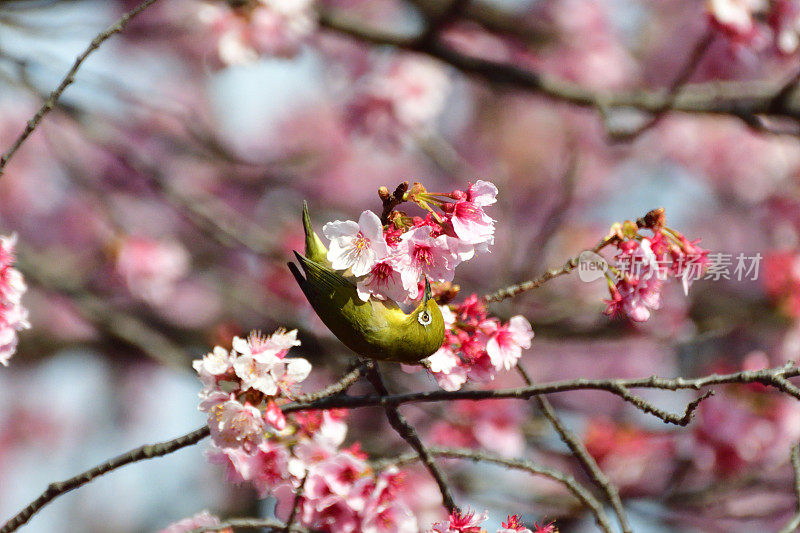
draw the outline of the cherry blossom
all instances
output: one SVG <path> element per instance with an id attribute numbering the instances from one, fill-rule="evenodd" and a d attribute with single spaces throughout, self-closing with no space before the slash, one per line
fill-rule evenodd
<path id="1" fill-rule="evenodd" d="M 488 519 L 488 511 L 478 514 L 474 511 L 463 511 L 455 510 L 450 515 L 446 521 L 439 523 L 433 524 L 433 532 L 438 533 L 483 533 L 485 530 L 479 526 Z"/>
<path id="2" fill-rule="evenodd" d="M 442 347 L 425 360 L 426 366 L 433 375 L 440 387 L 449 391 L 457 390 L 470 379 L 478 381 L 491 381 L 499 370 L 509 370 L 516 365 L 524 349 L 530 348 L 533 332 L 529 322 L 520 315 L 513 317 L 507 325 L 494 318 L 489 319 L 485 305 L 474 293 L 458 305 L 449 306 L 441 306 L 445 323 L 445 337 Z"/>
<path id="3" fill-rule="evenodd" d="M 478 179 L 475 184 L 471 184 L 464 198 L 457 200 L 453 203 L 444 203 L 443 210 L 450 215 L 449 221 L 452 225 L 455 234 L 459 239 L 468 244 L 493 243 L 494 239 L 494 220 L 483 211 L 483 207 L 496 203 L 497 188 L 494 184 Z"/>
<path id="4" fill-rule="evenodd" d="M 516 315 L 510 319 L 508 325 L 502 325 L 495 321 L 486 321 L 482 327 L 482 333 L 489 335 L 489 339 L 486 344 L 486 351 L 497 370 L 503 368 L 507 370 L 515 366 L 524 349 L 530 348 L 532 339 L 534 335 L 530 323 L 522 315 Z"/>
<path id="5" fill-rule="evenodd" d="M 613 225 L 608 238 L 615 237 L 617 265 L 605 274 L 609 287 L 610 299 L 605 301 L 606 305 L 605 314 L 611 317 L 626 316 L 635 322 L 643 322 L 649 319 L 652 311 L 661 308 L 661 289 L 669 277 L 680 279 L 685 295 L 693 281 L 701 276 L 709 264 L 708 251 L 673 229 L 665 227 L 663 210 L 655 210 L 650 214 L 652 218 L 649 229 L 654 234 L 650 237 L 644 237 L 635 223 L 629 221 Z"/>
<path id="6" fill-rule="evenodd" d="M 218 526 L 220 522 L 219 518 L 213 515 L 208 510 L 204 510 L 191 517 L 180 520 L 161 530 L 159 533 L 188 533 L 194 531 L 203 531 L 201 528 L 205 526 Z M 214 531 L 219 531 L 223 533 L 234 533 L 230 527 L 226 529 L 214 529 Z"/>
<path id="7" fill-rule="evenodd" d="M 407 56 L 401 57 L 379 66 L 365 78 L 355 92 L 347 110 L 350 124 L 357 130 L 372 133 L 389 140 L 394 140 L 408 133 L 416 132 L 427 126 L 436 118 L 443 108 L 450 84 L 449 78 L 443 68 L 432 60 L 419 56 Z"/>
<path id="8" fill-rule="evenodd" d="M 12 266 L 14 262 L 14 251 L 17 239 L 16 234 L 9 236 L 0 236 L 0 364 L 7 366 L 16 349 L 18 342 L 17 332 L 31 327 L 28 321 L 28 312 L 21 302 L 22 295 L 28 289 L 21 273 Z"/>
<path id="9" fill-rule="evenodd" d="M 519 515 L 509 515 L 506 521 L 501 523 L 501 528 L 497 530 L 497 533 L 533 533 L 530 529 L 526 528 L 521 522 Z M 544 531 L 535 525 L 537 532 Z"/>
<path id="10" fill-rule="evenodd" d="M 354 276 L 362 276 L 369 273 L 374 265 L 388 256 L 389 252 L 388 246 L 383 237 L 383 230 L 380 219 L 371 211 L 364 211 L 359 218 L 358 224 L 352 221 L 338 221 L 326 223 L 323 229 L 324 235 L 331 240 L 327 256 L 333 268 L 337 270 L 345 270 L 350 269 Z"/>
<path id="11" fill-rule="evenodd" d="M 255 61 L 261 55 L 272 55 L 284 57 L 290 57 L 296 54 L 304 40 L 312 34 L 316 27 L 312 0 L 250 0 L 237 7 L 229 6 L 224 2 L 204 3 L 198 10 L 197 15 L 201 23 L 208 27 L 217 40 L 217 53 L 222 63 L 228 65 L 245 63 Z"/>
<path id="12" fill-rule="evenodd" d="M 397 262 L 396 258 L 393 258 L 378 262 L 374 265 L 364 279 L 357 281 L 357 291 L 360 299 L 366 301 L 373 295 L 379 299 L 389 299 L 401 302 L 407 299 L 409 295 L 409 291 L 404 287 L 401 272 L 396 269 Z"/>
<path id="13" fill-rule="evenodd" d="M 248 403 L 242 403 L 232 397 L 226 401 L 218 403 L 209 409 L 209 427 L 215 443 L 222 447 L 235 447 L 240 446 L 246 450 L 253 449 L 261 443 L 265 436 L 265 427 L 261 411 Z"/>
<path id="14" fill-rule="evenodd" d="M 188 253 L 182 245 L 175 241 L 161 241 L 148 238 L 131 236 L 123 239 L 119 243 L 116 255 L 116 267 L 132 294 L 153 305 L 160 305 L 165 303 L 173 293 L 176 283 L 188 273 L 190 260 Z"/>
<path id="15" fill-rule="evenodd" d="M 452 281 L 454 276 L 454 269 L 460 261 L 451 253 L 445 236 L 432 237 L 430 227 L 423 226 L 414 229 L 404 234 L 398 246 L 401 254 L 400 262 L 403 285 L 408 291 L 411 298 L 416 298 L 418 293 L 418 280 L 424 274 L 435 281 Z"/>

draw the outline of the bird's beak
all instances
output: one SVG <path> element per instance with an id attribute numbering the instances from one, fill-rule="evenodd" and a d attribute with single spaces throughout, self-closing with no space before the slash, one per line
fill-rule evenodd
<path id="1" fill-rule="evenodd" d="M 425 284 L 423 300 L 423 305 L 427 305 L 428 302 L 431 298 L 431 288 L 427 276 L 425 276 Z"/>

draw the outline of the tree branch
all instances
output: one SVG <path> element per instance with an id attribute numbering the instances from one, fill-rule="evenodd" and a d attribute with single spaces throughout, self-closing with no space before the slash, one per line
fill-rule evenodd
<path id="1" fill-rule="evenodd" d="M 526 399 L 539 395 L 578 390 L 604 390 L 616 394 L 620 385 L 628 389 L 645 388 L 668 390 L 698 389 L 714 385 L 740 383 L 759 383 L 774 387 L 800 399 L 788 390 L 782 390 L 777 384 L 784 379 L 800 376 L 800 369 L 791 361 L 783 366 L 754 371 L 744 371 L 728 374 L 713 374 L 697 378 L 664 378 L 653 376 L 646 378 L 622 379 L 579 379 L 558 381 L 511 389 L 446 391 L 441 390 L 400 394 L 385 396 L 340 396 L 327 398 L 306 404 L 289 404 L 282 407 L 284 413 L 313 409 L 350 408 L 373 406 L 396 406 L 408 403 L 466 400 L 503 399 L 507 398 Z"/>
<path id="2" fill-rule="evenodd" d="M 11 519 L 0 529 L 0 533 L 11 533 L 26 523 L 37 512 L 56 498 L 89 482 L 111 471 L 131 463 L 166 455 L 187 446 L 193 445 L 209 435 L 209 430 L 206 425 L 187 434 L 172 440 L 142 446 L 120 455 L 78 475 L 63 481 L 51 483 L 41 495 Z"/>
<path id="3" fill-rule="evenodd" d="M 528 459 L 511 459 L 487 452 L 458 448 L 432 447 L 427 449 L 432 456 L 450 458 L 468 459 L 477 462 L 486 462 L 508 467 L 514 469 L 526 471 L 532 474 L 547 477 L 562 484 L 581 502 L 591 510 L 599 527 L 606 533 L 611 533 L 612 529 L 608 517 L 597 499 L 570 475 L 548 467 L 537 465 Z M 393 465 L 400 466 L 418 461 L 419 457 L 415 454 L 405 454 L 398 457 L 372 462 L 376 469 L 383 469 Z"/>
<path id="4" fill-rule="evenodd" d="M 623 533 L 631 533 L 632 531 L 616 487 L 604 474 L 597 463 L 577 436 L 563 424 L 548 399 L 543 396 L 536 396 L 535 399 L 540 409 L 558 434 L 563 443 L 566 444 L 585 472 L 592 480 L 604 492 L 616 515 Z M 533 382 L 523 367 L 517 365 L 518 372 L 528 386 L 532 386 Z"/>
<path id="5" fill-rule="evenodd" d="M 158 0 L 146 0 L 123 15 L 117 22 L 94 38 L 89 45 L 75 60 L 72 66 L 60 83 L 50 94 L 39 110 L 28 122 L 24 130 L 9 149 L 0 157 L 0 177 L 2 177 L 6 166 L 11 158 L 34 131 L 44 117 L 52 110 L 67 87 L 73 83 L 77 71 L 88 57 L 104 42 L 115 34 L 123 31 L 130 21 Z"/>
<path id="6" fill-rule="evenodd" d="M 443 504 L 450 514 L 458 509 L 444 475 L 429 453 L 414 429 L 399 412 L 398 407 L 391 405 L 385 405 L 384 409 L 389 423 L 401 437 L 413 448 L 436 482 L 441 493 Z M 371 361 L 367 373 L 367 378 L 382 397 L 389 394 L 376 363 Z"/>
<path id="7" fill-rule="evenodd" d="M 366 27 L 337 11 L 319 8 L 320 26 L 368 44 L 394 47 L 431 56 L 459 70 L 464 74 L 476 76 L 493 83 L 527 91 L 580 107 L 592 107 L 604 113 L 613 108 L 633 108 L 658 115 L 670 111 L 698 114 L 726 115 L 738 118 L 751 126 L 758 127 L 757 115 L 782 117 L 800 121 L 800 100 L 796 97 L 777 98 L 786 85 L 761 81 L 687 84 L 676 95 L 668 88 L 650 90 L 614 91 L 594 90 L 538 72 L 522 69 L 514 65 L 465 55 L 439 42 L 428 42 L 422 47 L 418 36 L 388 32 Z"/>

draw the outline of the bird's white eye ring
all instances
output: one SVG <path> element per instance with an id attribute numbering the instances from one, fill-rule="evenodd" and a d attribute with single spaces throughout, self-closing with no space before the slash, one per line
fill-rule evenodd
<path id="1" fill-rule="evenodd" d="M 418 315 L 418 321 L 421 325 L 426 326 L 427 326 L 432 322 L 432 318 L 430 314 L 426 311 L 424 311 Z"/>

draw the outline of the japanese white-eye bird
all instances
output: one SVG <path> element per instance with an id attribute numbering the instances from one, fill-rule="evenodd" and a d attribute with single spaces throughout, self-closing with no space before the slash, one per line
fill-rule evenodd
<path id="1" fill-rule="evenodd" d="M 305 256 L 294 252 L 306 277 L 294 263 L 287 264 L 312 307 L 325 324 L 341 342 L 358 354 L 369 358 L 410 364 L 418 362 L 432 354 L 440 348 L 444 339 L 444 320 L 439 306 L 431 296 L 431 289 L 426 276 L 424 293 L 421 303 L 407 315 L 392 299 L 380 300 L 373 297 L 366 301 L 360 300 L 355 284 L 333 269 L 327 258 L 327 249 L 312 227 L 305 201 L 303 211 L 303 222 L 305 234 Z"/>

